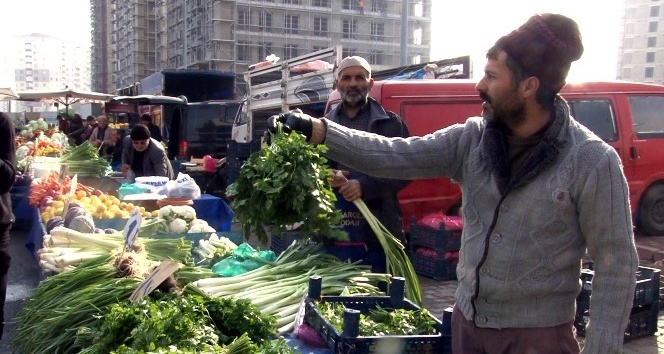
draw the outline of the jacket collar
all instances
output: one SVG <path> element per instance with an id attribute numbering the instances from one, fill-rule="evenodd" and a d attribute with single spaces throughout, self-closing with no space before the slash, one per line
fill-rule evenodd
<path id="1" fill-rule="evenodd" d="M 507 128 L 503 123 L 494 121 L 487 122 L 482 141 L 482 155 L 488 162 L 500 191 L 504 194 L 531 181 L 549 166 L 556 159 L 567 142 L 567 133 L 570 122 L 568 104 L 558 95 L 554 103 L 554 120 L 546 130 L 541 140 L 536 144 L 531 153 L 512 179 L 510 184 L 509 152 L 506 140 Z"/>

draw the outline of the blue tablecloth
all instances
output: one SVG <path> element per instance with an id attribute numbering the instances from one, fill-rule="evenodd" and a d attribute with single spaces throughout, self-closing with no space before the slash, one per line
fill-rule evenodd
<path id="1" fill-rule="evenodd" d="M 199 198 L 193 199 L 194 207 L 197 218 L 204 220 L 217 231 L 230 231 L 234 214 L 230 207 L 225 202 L 222 198 L 207 194 L 202 194 Z"/>

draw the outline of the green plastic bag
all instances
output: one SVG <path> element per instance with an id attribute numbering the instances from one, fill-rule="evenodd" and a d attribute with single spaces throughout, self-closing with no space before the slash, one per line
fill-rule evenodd
<path id="1" fill-rule="evenodd" d="M 242 243 L 234 250 L 232 252 L 230 256 L 214 264 L 211 269 L 214 275 L 225 277 L 230 277 L 239 275 L 250 271 L 259 268 L 267 262 L 274 262 L 276 258 L 275 252 L 267 250 L 261 251 L 256 251 L 253 247 L 246 243 Z"/>
<path id="2" fill-rule="evenodd" d="M 138 194 L 144 193 L 150 190 L 150 188 L 148 187 L 142 187 L 138 185 L 134 184 L 132 184 L 122 183 L 118 190 L 118 196 L 120 200 L 124 199 L 127 195 Z"/>

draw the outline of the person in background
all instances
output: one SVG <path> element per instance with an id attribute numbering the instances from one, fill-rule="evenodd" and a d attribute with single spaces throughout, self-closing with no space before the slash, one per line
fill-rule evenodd
<path id="1" fill-rule="evenodd" d="M 330 160 L 330 166 L 333 170 L 333 185 L 337 198 L 336 207 L 342 212 L 344 229 L 349 235 L 349 242 L 336 242 L 326 246 L 328 252 L 344 260 L 359 261 L 372 266 L 374 272 L 386 272 L 385 254 L 378 240 L 362 214 L 352 202 L 357 199 L 362 199 L 371 211 L 390 232 L 405 244 L 402 216 L 397 194 L 401 190 L 406 187 L 409 181 L 394 179 L 376 178 L 351 168 L 344 164 Z M 394 113 L 386 110 L 375 100 L 368 96 L 374 82 L 371 76 L 371 67 L 364 58 L 357 56 L 348 56 L 340 62 L 336 75 L 336 87 L 341 96 L 341 102 L 326 115 L 327 119 L 347 127 L 391 137 L 409 137 L 408 128 L 402 119 Z"/>
<path id="2" fill-rule="evenodd" d="M 139 124 L 133 127 L 129 136 L 125 138 L 123 142 L 122 163 L 121 171 L 125 177 L 131 180 L 136 177 L 147 176 L 164 176 L 170 179 L 174 179 L 174 173 L 163 146 L 157 141 L 151 138 L 149 129 L 145 125 Z"/>
<path id="3" fill-rule="evenodd" d="M 8 278 L 8 274 L 11 258 L 9 250 L 10 234 L 10 230 L 14 219 L 10 196 L 10 190 L 14 182 L 16 174 L 15 147 L 14 139 L 15 135 L 12 120 L 5 112 L 0 113 L 0 300 L 3 304 L 0 308 L 0 337 L 1 340 L 4 327 L 4 305 L 6 297 Z"/>
<path id="4" fill-rule="evenodd" d="M 79 113 L 75 113 L 71 121 L 71 125 L 69 129 L 69 133 L 67 135 L 70 141 L 70 144 L 76 146 L 80 145 L 83 141 L 83 135 L 84 135 L 87 123 L 83 120 Z"/>
<path id="5" fill-rule="evenodd" d="M 625 331 L 633 305 L 638 257 L 635 246 L 628 188 L 619 156 L 613 148 L 571 117 L 568 105 L 558 93 L 565 84 L 571 64 L 582 56 L 583 46 L 577 22 L 562 15 L 549 13 L 532 16 L 519 28 L 500 38 L 488 51 L 483 77 L 475 86 L 483 102 L 483 117 L 471 117 L 463 124 L 456 124 L 421 137 L 388 138 L 347 128 L 326 119 L 316 119 L 302 114 L 288 113 L 268 118 L 269 131 L 276 131 L 277 122 L 283 122 L 285 132 L 293 130 L 303 133 L 311 143 L 326 143 L 327 157 L 376 177 L 407 179 L 449 177 L 459 182 L 462 188 L 464 225 L 457 273 L 458 285 L 452 319 L 452 352 L 465 354 L 506 353 L 580 353 L 573 326 L 583 257 L 587 254 L 593 262 L 594 273 L 589 318 L 585 333 L 584 354 L 621 353 Z"/>
<path id="6" fill-rule="evenodd" d="M 113 171 L 121 171 L 122 159 L 123 145 L 119 129 L 114 129 L 108 128 L 107 131 L 109 137 L 108 141 L 104 143 L 100 151 L 102 156 L 103 157 L 108 160 L 111 167 Z"/>
<path id="7" fill-rule="evenodd" d="M 91 134 L 88 140 L 92 145 L 98 148 L 104 143 L 105 144 L 109 143 L 110 139 L 110 129 L 108 129 L 108 118 L 104 115 L 99 115 L 96 119 L 97 126 L 93 129 Z"/>
<path id="8" fill-rule="evenodd" d="M 66 134 L 65 135 L 69 133 L 70 124 L 68 120 L 64 117 L 62 115 L 58 114 L 56 120 L 57 118 L 58 126 L 58 130 L 64 134 Z"/>
<path id="9" fill-rule="evenodd" d="M 96 120 L 94 116 L 90 115 L 88 116 L 87 116 L 84 122 L 85 129 L 82 136 L 82 140 L 85 141 L 89 141 L 93 131 L 97 126 Z"/>
<path id="10" fill-rule="evenodd" d="M 147 126 L 151 134 L 152 138 L 160 142 L 163 140 L 161 132 L 160 127 L 152 123 L 152 117 L 148 114 L 143 114 L 141 117 L 141 124 Z"/>

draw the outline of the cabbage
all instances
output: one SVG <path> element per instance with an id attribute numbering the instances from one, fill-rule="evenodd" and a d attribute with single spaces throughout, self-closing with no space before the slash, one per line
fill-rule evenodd
<path id="1" fill-rule="evenodd" d="M 69 228 L 76 231 L 83 233 L 94 233 L 95 229 L 94 222 L 92 218 L 88 213 L 83 215 L 79 215 L 75 217 L 71 220 Z"/>
<path id="2" fill-rule="evenodd" d="M 80 216 L 85 216 L 89 213 L 86 210 L 79 206 L 72 206 L 70 205 L 69 209 L 68 209 L 64 219 L 64 226 L 72 229 L 71 224 L 71 223 L 75 217 Z M 93 229 L 94 231 L 94 226 Z"/>
<path id="3" fill-rule="evenodd" d="M 59 216 L 55 216 L 50 219 L 47 222 L 45 226 L 47 231 L 45 232 L 50 233 L 52 229 L 58 226 L 63 226 L 64 224 L 63 218 Z"/>

